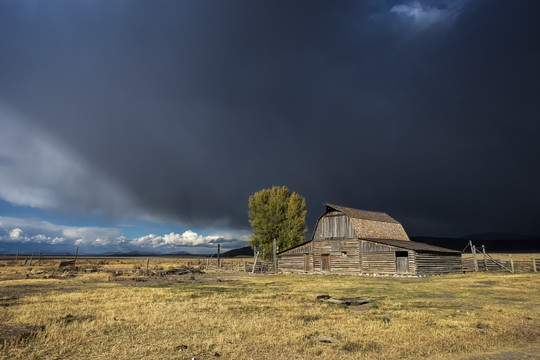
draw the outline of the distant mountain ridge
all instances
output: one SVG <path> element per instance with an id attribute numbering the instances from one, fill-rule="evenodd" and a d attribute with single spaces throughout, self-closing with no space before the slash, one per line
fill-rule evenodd
<path id="1" fill-rule="evenodd" d="M 223 257 L 227 257 L 246 256 L 250 256 L 250 257 L 254 256 L 254 253 L 250 246 L 246 246 L 241 248 L 230 250 L 222 254 Z"/>

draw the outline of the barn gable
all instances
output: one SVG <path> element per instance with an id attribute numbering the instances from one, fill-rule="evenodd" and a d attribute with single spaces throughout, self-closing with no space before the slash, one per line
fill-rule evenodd
<path id="1" fill-rule="evenodd" d="M 389 239 L 411 241 L 400 223 L 385 213 L 355 209 L 331 204 L 326 204 L 326 213 L 319 218 L 314 234 L 313 239 L 346 238 L 381 239 Z"/>

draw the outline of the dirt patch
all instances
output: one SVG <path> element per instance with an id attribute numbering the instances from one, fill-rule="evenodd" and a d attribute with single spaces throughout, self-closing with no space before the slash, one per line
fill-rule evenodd
<path id="1" fill-rule="evenodd" d="M 26 338 L 35 333 L 44 329 L 44 326 L 35 326 L 20 324 L 15 324 L 11 325 L 5 324 L 0 324 L 0 341 L 11 340 L 16 340 Z"/>
<path id="2" fill-rule="evenodd" d="M 161 286 L 166 287 L 176 285 L 225 285 L 238 284 L 238 277 L 255 276 L 259 275 L 239 273 L 227 273 L 222 273 L 185 274 L 179 275 L 175 274 L 171 275 L 155 276 L 120 276 L 115 278 L 114 282 L 121 283 L 122 285 L 140 287 L 152 287 Z"/>
<path id="3" fill-rule="evenodd" d="M 49 286 L 37 285 L 34 284 L 30 285 L 22 284 L 18 285 L 6 286 L 1 289 L 2 293 L 2 297 L 0 297 L 0 306 L 7 306 L 11 305 L 14 301 L 26 296 L 29 296 L 37 294 L 41 294 L 53 291 L 72 292 L 77 289 L 70 287 Z"/>

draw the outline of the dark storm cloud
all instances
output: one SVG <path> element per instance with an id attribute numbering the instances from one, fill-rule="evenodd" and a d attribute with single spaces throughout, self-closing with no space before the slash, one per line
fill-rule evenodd
<path id="1" fill-rule="evenodd" d="M 285 185 L 307 198 L 310 228 L 322 210 L 321 202 L 331 202 L 360 208 L 385 211 L 402 221 L 411 234 L 456 235 L 489 230 L 540 233 L 534 210 L 540 198 L 538 160 L 540 153 L 537 97 L 540 93 L 538 5 L 534 1 L 346 2 L 76 2 L 46 2 L 0 2 L 0 98 L 54 134 L 79 156 L 120 184 L 150 213 L 196 225 L 247 227 L 247 197 L 256 190 L 276 184 Z"/>

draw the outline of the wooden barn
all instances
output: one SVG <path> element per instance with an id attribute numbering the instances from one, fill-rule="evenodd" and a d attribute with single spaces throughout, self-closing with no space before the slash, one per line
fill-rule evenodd
<path id="1" fill-rule="evenodd" d="M 417 276 L 456 273 L 462 273 L 461 252 L 444 248 L 411 241 L 400 223 L 385 213 L 361 210 L 330 204 L 326 204 L 326 211 L 318 220 L 310 241 L 278 253 L 278 272 L 350 274 Z"/>

